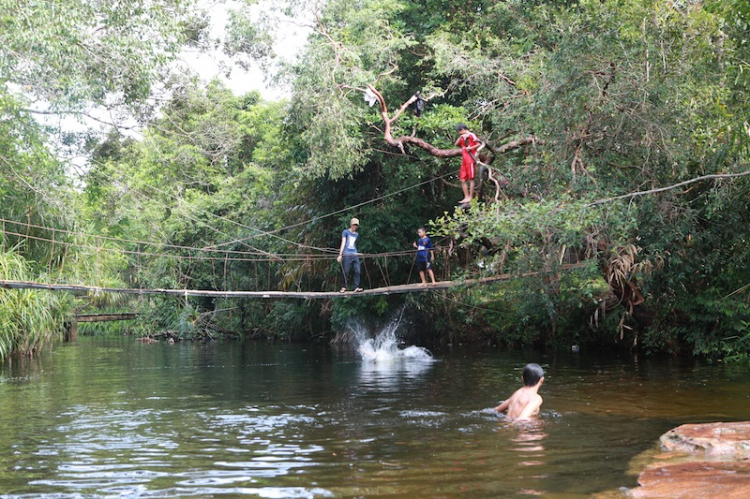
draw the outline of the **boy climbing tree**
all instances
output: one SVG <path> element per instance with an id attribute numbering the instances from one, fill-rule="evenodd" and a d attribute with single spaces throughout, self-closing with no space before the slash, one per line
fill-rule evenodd
<path id="1" fill-rule="evenodd" d="M 461 182 L 464 197 L 458 204 L 469 203 L 474 196 L 475 182 L 476 157 L 474 153 L 482 144 L 475 134 L 470 131 L 466 125 L 462 123 L 456 126 L 456 130 L 459 134 L 459 138 L 456 140 L 455 145 L 461 147 L 462 153 L 462 163 L 459 178 Z"/>

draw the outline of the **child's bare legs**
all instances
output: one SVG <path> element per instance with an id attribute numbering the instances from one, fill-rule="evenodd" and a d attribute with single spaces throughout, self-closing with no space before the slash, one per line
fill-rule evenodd
<path id="1" fill-rule="evenodd" d="M 421 280 L 421 286 L 425 286 L 427 283 L 424 270 L 419 272 L 419 273 Z"/>
<path id="2" fill-rule="evenodd" d="M 462 189 L 464 194 L 464 198 L 459 203 L 466 203 L 470 202 L 473 197 L 475 186 L 475 181 L 476 180 L 472 179 L 468 181 L 461 181 Z"/>
<path id="3" fill-rule="evenodd" d="M 467 181 L 463 180 L 461 182 L 462 189 L 464 194 L 464 198 L 460 201 L 460 204 L 465 203 L 470 201 L 468 185 L 467 186 Z"/>
<path id="4" fill-rule="evenodd" d="M 435 284 L 436 282 L 433 270 L 430 268 L 428 271 L 431 281 L 432 284 Z M 423 276 L 423 284 L 426 284 L 426 281 Z"/>

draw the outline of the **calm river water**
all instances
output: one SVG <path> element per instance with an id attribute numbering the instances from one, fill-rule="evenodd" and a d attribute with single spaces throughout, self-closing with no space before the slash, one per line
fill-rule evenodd
<path id="1" fill-rule="evenodd" d="M 612 358 L 589 352 L 548 354 L 496 351 L 474 351 L 458 347 L 434 353 L 433 362 L 420 355 L 364 361 L 357 351 L 321 346 L 256 343 L 174 344 L 142 345 L 129 338 L 83 338 L 72 344 L 59 345 L 35 359 L 18 359 L 0 366 L 0 497 L 88 498 L 139 497 L 373 498 L 529 497 L 576 498 L 636 485 L 636 476 L 628 471 L 634 456 L 653 448 L 660 434 L 684 422 L 750 420 L 750 382 L 747 371 L 634 357 Z M 519 386 L 522 366 L 534 360 L 546 369 L 541 423 L 533 427 L 516 427 L 489 409 Z"/>

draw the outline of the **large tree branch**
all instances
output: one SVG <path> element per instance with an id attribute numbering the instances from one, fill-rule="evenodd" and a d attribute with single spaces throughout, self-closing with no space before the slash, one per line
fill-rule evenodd
<path id="1" fill-rule="evenodd" d="M 136 124 L 137 125 L 130 126 L 116 123 L 115 121 L 109 121 L 95 116 L 89 113 L 81 111 L 67 110 L 54 111 L 40 110 L 29 108 L 23 108 L 20 110 L 31 114 L 49 116 L 75 116 L 82 117 L 101 124 L 113 127 L 121 134 L 120 130 L 127 130 L 140 133 L 141 126 Z"/>
<path id="2" fill-rule="evenodd" d="M 392 125 L 403 113 L 418 97 L 416 94 L 412 96 L 398 108 L 393 117 L 389 117 L 388 109 L 384 98 L 380 92 L 371 85 L 367 84 L 367 89 L 377 98 L 385 127 L 383 132 L 385 141 L 390 145 L 404 151 L 404 146 L 408 144 L 418 147 L 424 150 L 434 157 L 447 158 L 461 156 L 462 152 L 461 148 L 447 149 L 441 149 L 424 140 L 413 135 L 410 136 L 404 135 L 395 139 L 392 135 Z M 536 143 L 539 140 L 534 136 L 529 136 L 513 141 L 509 142 L 498 148 L 492 148 L 498 153 L 504 153 L 517 148 L 530 144 Z"/>
<path id="3" fill-rule="evenodd" d="M 634 197 L 662 192 L 705 180 L 715 179 L 740 177 L 750 175 L 750 170 L 744 172 L 732 174 L 711 174 L 695 178 L 665 187 L 657 188 L 644 191 L 639 191 L 619 196 L 601 199 L 592 202 L 587 205 L 589 207 L 622 199 L 634 198 Z"/>

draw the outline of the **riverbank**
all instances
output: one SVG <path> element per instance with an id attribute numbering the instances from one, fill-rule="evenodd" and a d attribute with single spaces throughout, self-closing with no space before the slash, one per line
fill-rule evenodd
<path id="1" fill-rule="evenodd" d="M 661 448 L 664 452 L 653 456 L 652 460 L 640 474 L 638 479 L 639 487 L 632 489 L 628 495 L 635 498 L 656 498 L 685 499 L 722 497 L 724 499 L 743 499 L 749 496 L 750 487 L 750 422 L 719 422 L 700 424 L 684 424 L 664 434 L 660 439 Z"/>

